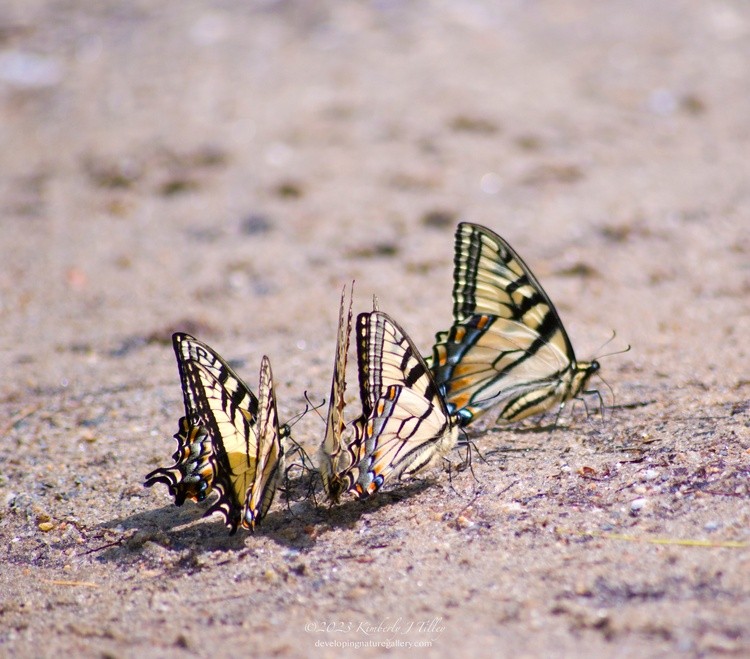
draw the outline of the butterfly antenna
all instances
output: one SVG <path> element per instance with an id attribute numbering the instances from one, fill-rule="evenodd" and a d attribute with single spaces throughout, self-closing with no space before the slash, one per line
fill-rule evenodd
<path id="1" fill-rule="evenodd" d="M 293 416 L 285 425 L 289 429 L 298 422 L 310 411 L 316 411 L 326 403 L 325 398 L 318 406 L 311 401 L 306 389 L 304 395 L 306 402 L 305 409 Z"/>
<path id="2" fill-rule="evenodd" d="M 327 400 L 324 397 L 319 405 L 314 404 L 310 399 L 307 391 L 305 389 L 304 396 L 307 404 L 303 414 L 307 413 L 309 411 L 314 411 L 325 424 L 326 421 L 322 415 L 319 410 L 324 406 Z"/>
<path id="3" fill-rule="evenodd" d="M 615 351 L 608 353 L 598 354 L 602 350 L 611 342 L 616 338 L 616 331 L 612 329 L 612 336 L 606 341 L 601 345 L 595 353 L 599 356 L 596 357 L 597 360 L 606 357 L 629 352 L 631 350 L 632 346 L 629 344 L 623 349 Z"/>

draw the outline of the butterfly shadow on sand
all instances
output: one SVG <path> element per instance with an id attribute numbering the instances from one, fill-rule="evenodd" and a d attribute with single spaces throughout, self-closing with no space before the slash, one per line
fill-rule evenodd
<path id="1" fill-rule="evenodd" d="M 312 548 L 324 533 L 333 529 L 349 529 L 361 518 L 414 497 L 432 486 L 431 478 L 407 483 L 396 489 L 381 492 L 379 496 L 362 501 L 351 499 L 336 507 L 314 506 L 311 501 L 295 502 L 288 508 L 282 504 L 269 512 L 253 533 L 228 534 L 221 516 L 213 515 L 204 519 L 205 512 L 211 508 L 211 502 L 189 503 L 181 507 L 170 505 L 108 520 L 99 525 L 97 533 L 93 529 L 85 546 L 80 548 L 76 555 L 95 554 L 99 560 L 116 563 L 128 563 L 140 561 L 153 554 L 149 542 L 159 546 L 156 552 L 185 552 L 194 558 L 220 551 L 237 553 L 252 549 L 254 543 L 265 537 L 279 546 L 303 552 Z"/>

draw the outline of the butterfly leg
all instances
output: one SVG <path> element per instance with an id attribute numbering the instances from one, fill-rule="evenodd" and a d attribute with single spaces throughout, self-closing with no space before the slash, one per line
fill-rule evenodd
<path id="1" fill-rule="evenodd" d="M 297 489 L 301 484 L 303 490 L 302 499 L 307 500 L 312 498 L 314 507 L 318 508 L 318 504 L 315 496 L 316 482 L 319 472 L 308 465 L 303 457 L 302 462 L 295 462 L 288 465 L 284 471 L 284 489 L 288 506 L 293 499 L 292 491 Z M 294 470 L 299 470 L 299 475 L 294 476 L 289 474 Z"/>
<path id="2" fill-rule="evenodd" d="M 604 400 L 601 393 L 598 389 L 591 389 L 582 391 L 580 395 L 576 398 L 583 402 L 587 417 L 591 416 L 585 396 L 595 395 L 598 400 L 598 410 L 600 414 L 603 422 L 604 418 L 604 413 L 605 407 Z"/>
<path id="3" fill-rule="evenodd" d="M 557 429 L 561 416 L 566 404 L 566 401 L 562 401 L 559 406 L 556 414 L 555 419 L 553 426 L 554 429 Z"/>

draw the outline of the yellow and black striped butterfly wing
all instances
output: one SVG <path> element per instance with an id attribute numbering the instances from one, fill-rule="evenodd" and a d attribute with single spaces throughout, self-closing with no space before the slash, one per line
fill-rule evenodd
<path id="1" fill-rule="evenodd" d="M 216 466 L 213 485 L 219 494 L 217 501 L 207 510 L 206 516 L 218 511 L 222 514 L 231 533 L 235 533 L 242 520 L 246 494 L 255 479 L 258 446 L 257 427 L 258 400 L 249 388 L 221 356 L 207 344 L 187 334 L 177 333 L 172 337 L 183 387 L 183 396 L 190 425 L 204 428 L 210 437 Z"/>
<path id="2" fill-rule="evenodd" d="M 225 396 L 232 396 L 231 400 L 227 400 L 226 407 L 236 410 L 243 410 L 252 419 L 257 413 L 258 399 L 225 360 L 207 344 L 185 333 L 174 333 L 173 338 L 173 345 L 177 359 L 182 387 L 186 415 L 191 422 L 200 421 L 200 415 L 205 411 L 205 401 L 203 397 L 204 385 L 195 367 L 199 366 L 211 380 L 219 384 Z"/>
<path id="3" fill-rule="evenodd" d="M 264 356 L 261 363 L 260 380 L 258 392 L 257 435 L 254 476 L 247 491 L 242 520 L 242 527 L 252 530 L 265 516 L 273 500 L 283 469 L 283 454 L 272 371 L 269 358 Z"/>
<path id="4" fill-rule="evenodd" d="M 257 400 L 239 379 L 222 369 L 218 373 L 196 363 L 191 372 L 196 378 L 195 389 L 203 393 L 196 397 L 198 414 L 202 425 L 206 427 L 211 438 L 218 466 L 214 487 L 219 493 L 219 498 L 206 513 L 221 512 L 232 535 L 236 531 L 243 518 L 246 493 L 256 479 L 258 446 L 257 423 L 256 416 L 238 404 L 247 402 L 249 393 L 255 401 L 255 412 L 257 413 Z"/>
<path id="5" fill-rule="evenodd" d="M 456 233 L 454 281 L 454 324 L 450 331 L 438 333 L 430 364 L 438 384 L 452 412 L 466 425 L 496 404 L 501 407 L 499 418 L 508 421 L 516 421 L 545 411 L 577 395 L 599 366 L 597 362 L 577 362 L 571 343 L 553 304 L 528 267 L 507 242 L 486 227 L 461 222 Z"/>
<path id="6" fill-rule="evenodd" d="M 456 430 L 435 403 L 426 399 L 411 389 L 397 385 L 391 385 L 380 398 L 364 429 L 365 444 L 368 448 L 363 459 L 355 490 L 361 498 L 371 495 L 390 481 L 411 476 L 425 469 L 446 453 L 456 444 L 457 438 Z"/>
<path id="7" fill-rule="evenodd" d="M 415 474 L 449 451 L 457 442 L 457 427 L 450 416 L 427 365 L 408 336 L 393 319 L 383 312 L 361 313 L 357 319 L 357 332 L 360 375 L 369 382 L 368 394 L 373 402 L 364 426 L 364 454 L 359 464 L 359 475 L 354 488 L 359 497 L 369 496 L 391 480 Z"/>
<path id="8" fill-rule="evenodd" d="M 178 443 L 177 451 L 172 456 L 175 461 L 173 466 L 155 470 L 147 475 L 144 485 L 151 486 L 158 482 L 166 484 L 177 505 L 181 505 L 187 499 L 203 501 L 213 490 L 219 469 L 219 461 L 215 449 L 214 432 L 209 433 L 208 424 L 213 415 L 205 400 L 204 381 L 228 381 L 223 393 L 236 397 L 231 406 L 243 410 L 250 419 L 254 418 L 257 408 L 257 399 L 223 359 L 208 345 L 187 334 L 176 332 L 173 336 L 173 346 L 178 366 L 183 396 L 185 415 L 179 422 L 180 428 L 174 436 Z M 206 374 L 205 379 L 200 375 L 203 370 Z"/>
<path id="9" fill-rule="evenodd" d="M 212 441 L 204 426 L 191 426 L 186 417 L 179 419 L 179 430 L 174 436 L 179 445 L 171 458 L 176 462 L 173 466 L 166 468 L 159 468 L 146 475 L 144 485 L 150 487 L 159 482 L 166 484 L 170 495 L 174 497 L 176 506 L 181 506 L 187 498 L 197 502 L 204 500 L 212 490 L 217 468 Z"/>
<path id="10" fill-rule="evenodd" d="M 347 314 L 345 310 L 345 288 L 342 292 L 340 307 L 335 357 L 327 419 L 325 436 L 318 452 L 319 466 L 325 492 L 331 502 L 337 503 L 343 493 L 349 490 L 357 476 L 356 467 L 359 461 L 360 436 L 359 428 L 362 422 L 356 421 L 348 428 L 344 417 L 346 384 L 346 369 L 352 322 L 353 285 Z"/>
<path id="11" fill-rule="evenodd" d="M 473 316 L 452 328 L 444 342 L 436 344 L 433 349 L 433 372 L 441 387 L 449 409 L 459 417 L 462 425 L 466 425 L 492 407 L 499 408 L 498 418 L 511 423 L 544 412 L 576 395 L 599 365 L 595 362 L 572 365 L 555 343 L 539 342 L 536 331 L 515 321 L 489 316 Z"/>
<path id="12" fill-rule="evenodd" d="M 459 223 L 455 238 L 453 308 L 454 325 L 473 315 L 492 315 L 516 321 L 534 329 L 549 342 L 555 342 L 561 351 L 574 361 L 573 349 L 554 306 L 539 282 L 522 259 L 508 243 L 494 232 L 482 226 L 469 223 Z"/>

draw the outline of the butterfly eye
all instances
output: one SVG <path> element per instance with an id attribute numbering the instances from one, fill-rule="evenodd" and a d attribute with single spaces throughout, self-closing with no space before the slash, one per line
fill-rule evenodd
<path id="1" fill-rule="evenodd" d="M 459 420 L 459 426 L 464 427 L 470 423 L 473 419 L 473 416 L 470 410 L 464 408 L 458 411 L 456 415 Z"/>

